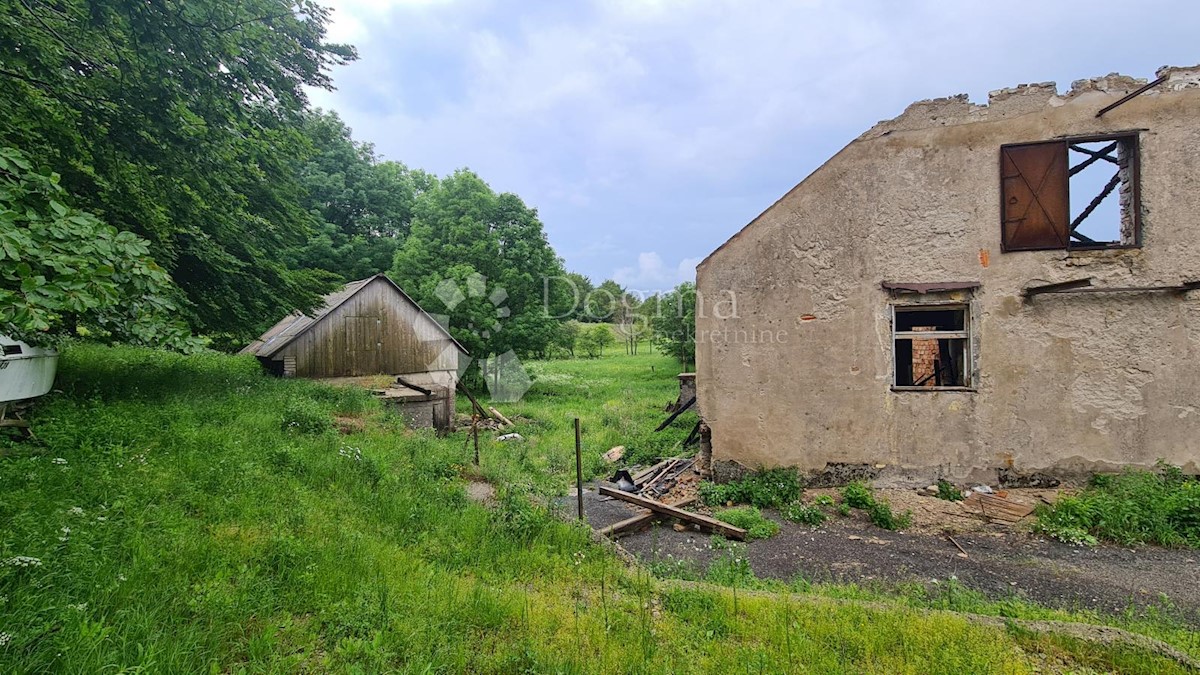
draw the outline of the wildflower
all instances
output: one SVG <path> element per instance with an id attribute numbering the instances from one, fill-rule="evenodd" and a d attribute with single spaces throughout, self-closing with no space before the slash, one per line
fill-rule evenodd
<path id="1" fill-rule="evenodd" d="M 72 530 L 68 527 L 65 526 L 61 528 L 61 535 L 59 538 L 59 542 L 64 542 L 68 541 L 71 531 Z"/>
<path id="2" fill-rule="evenodd" d="M 97 516 L 96 519 L 97 522 L 106 522 L 107 518 L 104 516 Z"/>
<path id="3" fill-rule="evenodd" d="M 12 641 L 13 637 L 10 633 L 4 632 L 0 632 L 0 647 L 6 646 Z"/>
<path id="4" fill-rule="evenodd" d="M 69 463 L 65 458 L 57 457 L 52 459 L 52 463 L 58 465 L 66 465 Z"/>
<path id="5" fill-rule="evenodd" d="M 75 506 L 67 511 L 68 515 L 75 516 L 84 516 L 84 511 L 81 507 Z"/>
<path id="6" fill-rule="evenodd" d="M 118 574 L 117 578 L 118 582 L 124 582 L 127 580 L 126 576 L 122 574 Z"/>
<path id="7" fill-rule="evenodd" d="M 88 605 L 85 601 L 84 603 L 73 604 L 69 604 L 68 608 L 81 612 L 86 611 Z"/>
<path id="8" fill-rule="evenodd" d="M 28 567 L 40 567 L 43 562 L 39 559 L 34 557 L 18 555 L 8 558 L 0 562 L 0 566 L 17 567 L 27 568 Z"/>

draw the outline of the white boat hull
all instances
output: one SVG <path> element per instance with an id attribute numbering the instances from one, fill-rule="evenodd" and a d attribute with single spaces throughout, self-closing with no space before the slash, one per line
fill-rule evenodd
<path id="1" fill-rule="evenodd" d="M 58 353 L 53 350 L 31 346 L 0 334 L 0 401 L 0 405 L 41 396 L 49 392 L 53 384 L 57 367 Z"/>

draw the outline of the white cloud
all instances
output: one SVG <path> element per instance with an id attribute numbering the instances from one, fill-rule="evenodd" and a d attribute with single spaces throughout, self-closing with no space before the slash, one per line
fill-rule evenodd
<path id="1" fill-rule="evenodd" d="M 879 119 L 894 116 L 913 100 L 968 91 L 978 100 L 989 90 L 1023 82 L 1084 77 L 1116 70 L 1144 77 L 1160 64 L 1194 60 L 1194 37 L 1187 31 L 1200 11 L 1171 9 L 1178 22 L 1124 26 L 1120 42 L 1091 40 L 1118 4 L 1096 0 L 1053 3 L 1017 0 L 1001 5 L 972 3 L 806 0 L 748 5 L 734 0 L 594 0 L 589 3 L 530 2 L 514 5 L 493 0 L 329 0 L 339 10 L 334 29 L 359 46 L 362 60 L 335 73 L 340 92 L 314 94 L 314 102 L 339 110 L 361 140 L 371 141 L 383 155 L 441 174 L 468 165 L 499 190 L 516 192 L 541 212 L 551 241 L 567 258 L 567 266 L 596 278 L 615 268 L 631 282 L 671 285 L 694 274 L 690 267 L 828 157 Z M 611 251 L 587 247 L 604 232 L 616 244 Z M 1145 0 L 1147 16 L 1167 9 L 1161 0 Z M 1021 34 L 1022 50 L 1010 49 L 1013 34 Z"/>
<path id="2" fill-rule="evenodd" d="M 372 27 L 377 25 L 394 10 L 429 7 L 441 4 L 446 4 L 453 0 L 325 0 L 321 3 L 333 10 L 328 31 L 329 40 L 333 42 L 354 43 L 365 39 L 372 33 Z"/>
<path id="3" fill-rule="evenodd" d="M 621 267 L 614 270 L 611 278 L 617 283 L 635 293 L 642 292 L 647 294 L 656 291 L 670 289 L 684 281 L 694 281 L 694 269 L 700 258 L 684 258 L 674 267 L 668 266 L 658 252 L 643 252 L 638 254 L 636 266 Z"/>

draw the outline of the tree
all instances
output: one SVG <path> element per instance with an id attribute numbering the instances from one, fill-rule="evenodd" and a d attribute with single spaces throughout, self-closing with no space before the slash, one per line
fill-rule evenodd
<path id="1" fill-rule="evenodd" d="M 148 241 L 152 258 L 170 274 L 189 300 L 182 310 L 195 329 L 250 334 L 281 310 L 312 305 L 335 279 L 321 271 L 287 268 L 283 252 L 302 243 L 319 222 L 300 206 L 297 170 L 306 160 L 310 146 L 297 124 L 308 103 L 304 87 L 330 88 L 329 67 L 355 58 L 352 48 L 324 42 L 329 11 L 314 0 L 175 0 L 132 2 L 124 0 L 1 0 L 0 45 L 6 57 L 0 69 L 0 144 L 19 148 L 61 177 L 61 184 L 77 206 L 122 231 L 133 232 Z"/>
<path id="2" fill-rule="evenodd" d="M 615 342 L 611 327 L 607 324 L 602 323 L 588 326 L 582 330 L 578 343 L 580 348 L 582 348 L 589 358 L 598 358 L 603 356 L 605 348 Z"/>
<path id="3" fill-rule="evenodd" d="M 662 349 L 663 353 L 671 355 L 685 365 L 695 361 L 695 333 L 696 293 L 694 283 L 685 282 L 655 300 L 655 311 L 650 321 L 654 334 L 655 343 Z"/>
<path id="4" fill-rule="evenodd" d="M 542 305 L 546 278 L 563 276 L 562 262 L 550 247 L 536 213 L 513 194 L 496 194 L 484 181 L 471 171 L 461 170 L 441 180 L 418 197 L 409 236 L 395 254 L 390 275 L 429 311 L 449 314 L 451 331 L 476 358 L 513 352 L 521 356 L 543 355 L 556 334 L 557 322 Z"/>
<path id="5" fill-rule="evenodd" d="M 422 171 L 411 170 L 400 162 L 379 162 L 371 145 L 354 141 L 350 130 L 335 113 L 318 110 L 305 116 L 302 128 L 314 151 L 300 173 L 302 187 L 301 206 L 320 221 L 316 233 L 300 246 L 288 249 L 285 259 L 292 269 L 320 269 L 335 275 L 343 282 L 364 278 L 388 270 L 397 251 L 408 234 L 418 196 L 436 183 L 436 178 Z"/>
<path id="6" fill-rule="evenodd" d="M 176 292 L 168 275 L 150 258 L 148 242 L 130 233 L 117 231 L 90 213 L 70 207 L 58 175 L 35 172 L 27 158 L 14 148 L 0 148 L 0 333 L 37 345 L 53 345 L 71 334 L 88 335 L 101 339 L 190 350 L 201 346 L 180 320 Z"/>
<path id="7" fill-rule="evenodd" d="M 559 324 L 555 333 L 552 344 L 556 348 L 567 354 L 573 359 L 576 355 L 576 348 L 582 332 L 582 324 L 574 320 L 569 320 Z"/>

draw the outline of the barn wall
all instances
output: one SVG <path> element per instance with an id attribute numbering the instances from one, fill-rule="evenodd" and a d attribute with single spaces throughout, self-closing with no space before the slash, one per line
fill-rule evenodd
<path id="1" fill-rule="evenodd" d="M 1083 81 L 1063 96 L 1050 84 L 994 92 L 987 106 L 973 105 L 961 97 L 916 103 L 899 118 L 881 124 L 854 141 L 698 267 L 697 371 L 699 401 L 711 430 L 714 462 L 734 468 L 791 466 L 819 472 L 838 464 L 865 465 L 885 479 L 923 481 L 934 475 L 995 480 L 997 469 L 1074 473 L 1126 465 L 1151 465 L 1160 458 L 1200 473 L 1200 292 L 1046 295 L 1024 302 L 1023 287 L 1094 276 L 1096 286 L 1174 285 L 1200 276 L 1200 69 L 1176 69 L 1170 81 L 1098 118 L 1095 112 L 1137 86 L 1125 77 Z M 1000 246 L 1000 145 L 1114 131 L 1140 130 L 1143 247 L 1123 250 L 1002 252 Z M 970 391 L 893 391 L 891 305 L 937 301 L 969 304 L 975 357 Z M 894 296 L 880 287 L 883 280 L 907 282 L 979 281 L 979 289 L 921 296 Z"/>
<path id="2" fill-rule="evenodd" d="M 290 356 L 296 359 L 296 377 L 345 377 L 379 374 L 398 375 L 431 371 L 457 372 L 458 350 L 435 323 L 424 315 L 384 279 L 375 279 L 271 358 L 279 360 Z"/>

